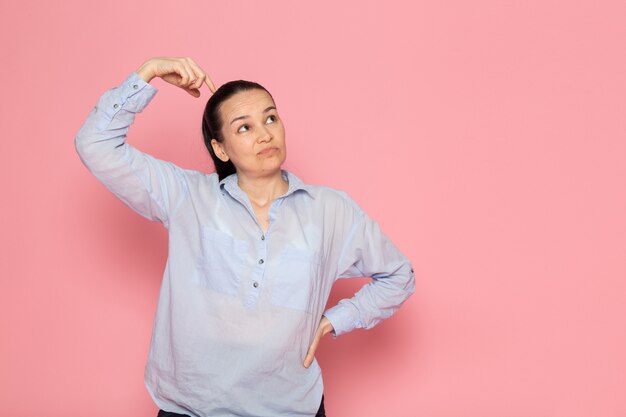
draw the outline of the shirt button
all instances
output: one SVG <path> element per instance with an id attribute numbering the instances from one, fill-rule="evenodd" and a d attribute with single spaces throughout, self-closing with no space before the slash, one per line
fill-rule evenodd
<path id="1" fill-rule="evenodd" d="M 253 285 L 256 289 L 259 285 L 259 283 L 258 282 L 254 282 Z"/>
<path id="2" fill-rule="evenodd" d="M 133 87 L 133 89 L 136 89 L 134 90 L 138 89 L 138 85 L 136 84 L 134 84 Z"/>
<path id="3" fill-rule="evenodd" d="M 112 106 L 116 109 L 119 107 L 119 103 L 118 105 L 117 103 Z"/>
<path id="4" fill-rule="evenodd" d="M 263 264 L 264 262 L 263 258 L 262 260 L 261 258 L 258 262 L 260 263 L 258 264 Z"/>

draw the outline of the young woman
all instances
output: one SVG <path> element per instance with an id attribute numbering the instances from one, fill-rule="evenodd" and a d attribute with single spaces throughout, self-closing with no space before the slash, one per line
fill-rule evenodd
<path id="1" fill-rule="evenodd" d="M 392 315 L 414 291 L 414 273 L 410 263 L 371 218 L 344 192 L 328 187 L 306 184 L 293 174 L 281 168 L 286 158 L 285 129 L 271 94 L 259 84 L 242 80 L 226 83 L 216 90 L 208 75 L 190 58 L 159 57 L 147 60 L 120 85 L 103 93 L 76 136 L 75 147 L 83 163 L 109 190 L 140 215 L 163 224 L 168 230 L 169 248 L 145 371 L 145 385 L 159 409 L 159 416 L 324 416 L 322 373 L 314 355 L 323 335 L 339 336 L 358 328 L 370 328 Z M 213 93 L 206 106 L 202 121 L 203 139 L 215 164 L 216 174 L 189 170 L 155 158 L 126 143 L 126 134 L 136 115 L 146 107 L 158 90 L 149 82 L 157 76 L 199 98 L 201 85 L 206 84 Z M 324 311 L 331 288 L 337 278 L 364 276 L 373 278 L 353 296 Z"/>

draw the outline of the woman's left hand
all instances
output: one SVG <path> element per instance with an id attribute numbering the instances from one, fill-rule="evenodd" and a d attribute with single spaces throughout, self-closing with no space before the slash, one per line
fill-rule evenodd
<path id="1" fill-rule="evenodd" d="M 334 329 L 332 325 L 328 319 L 323 315 L 321 320 L 312 343 L 308 351 L 303 364 L 305 368 L 308 368 L 313 360 L 315 352 L 318 346 L 320 341 L 324 335 L 333 331 Z"/>

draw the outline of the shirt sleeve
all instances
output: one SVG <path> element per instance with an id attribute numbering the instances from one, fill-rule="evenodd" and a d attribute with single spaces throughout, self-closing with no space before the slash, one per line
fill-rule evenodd
<path id="1" fill-rule="evenodd" d="M 383 320 L 393 315 L 415 290 L 414 270 L 410 262 L 384 234 L 377 222 L 370 218 L 357 205 L 353 222 L 339 258 L 338 269 L 338 278 L 371 277 L 372 281 L 361 288 L 352 298 L 340 300 L 337 305 L 325 311 L 324 314 L 333 326 L 334 330 L 331 334 L 334 338 L 358 328 L 370 329 Z"/>
<path id="2" fill-rule="evenodd" d="M 134 121 L 136 113 L 141 112 L 150 102 L 158 90 L 153 86 L 143 80 L 134 70 L 120 85 L 105 92 L 99 99 L 75 137 L 75 148 L 82 162 L 95 177 L 110 191 L 132 209 L 147 219 L 161 222 L 169 229 L 169 220 L 188 192 L 184 170 L 172 163 L 158 159 L 133 147 L 125 141 L 130 126 Z"/>

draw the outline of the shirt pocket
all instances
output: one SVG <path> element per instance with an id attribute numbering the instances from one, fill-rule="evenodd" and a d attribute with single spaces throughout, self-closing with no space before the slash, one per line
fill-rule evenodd
<path id="1" fill-rule="evenodd" d="M 313 251 L 305 249 L 288 248 L 283 250 L 279 256 L 277 266 L 275 270 L 274 283 L 270 298 L 272 304 L 301 311 L 311 312 L 312 308 L 316 285 L 316 280 L 318 276 L 319 256 Z"/>
<path id="2" fill-rule="evenodd" d="M 231 295 L 237 295 L 239 288 L 245 260 L 248 249 L 248 244 L 246 241 L 235 239 L 227 233 L 206 226 L 202 226 L 200 231 L 201 241 L 201 252 L 199 262 L 199 274 L 196 274 L 195 281 L 202 286 L 221 293 Z"/>

